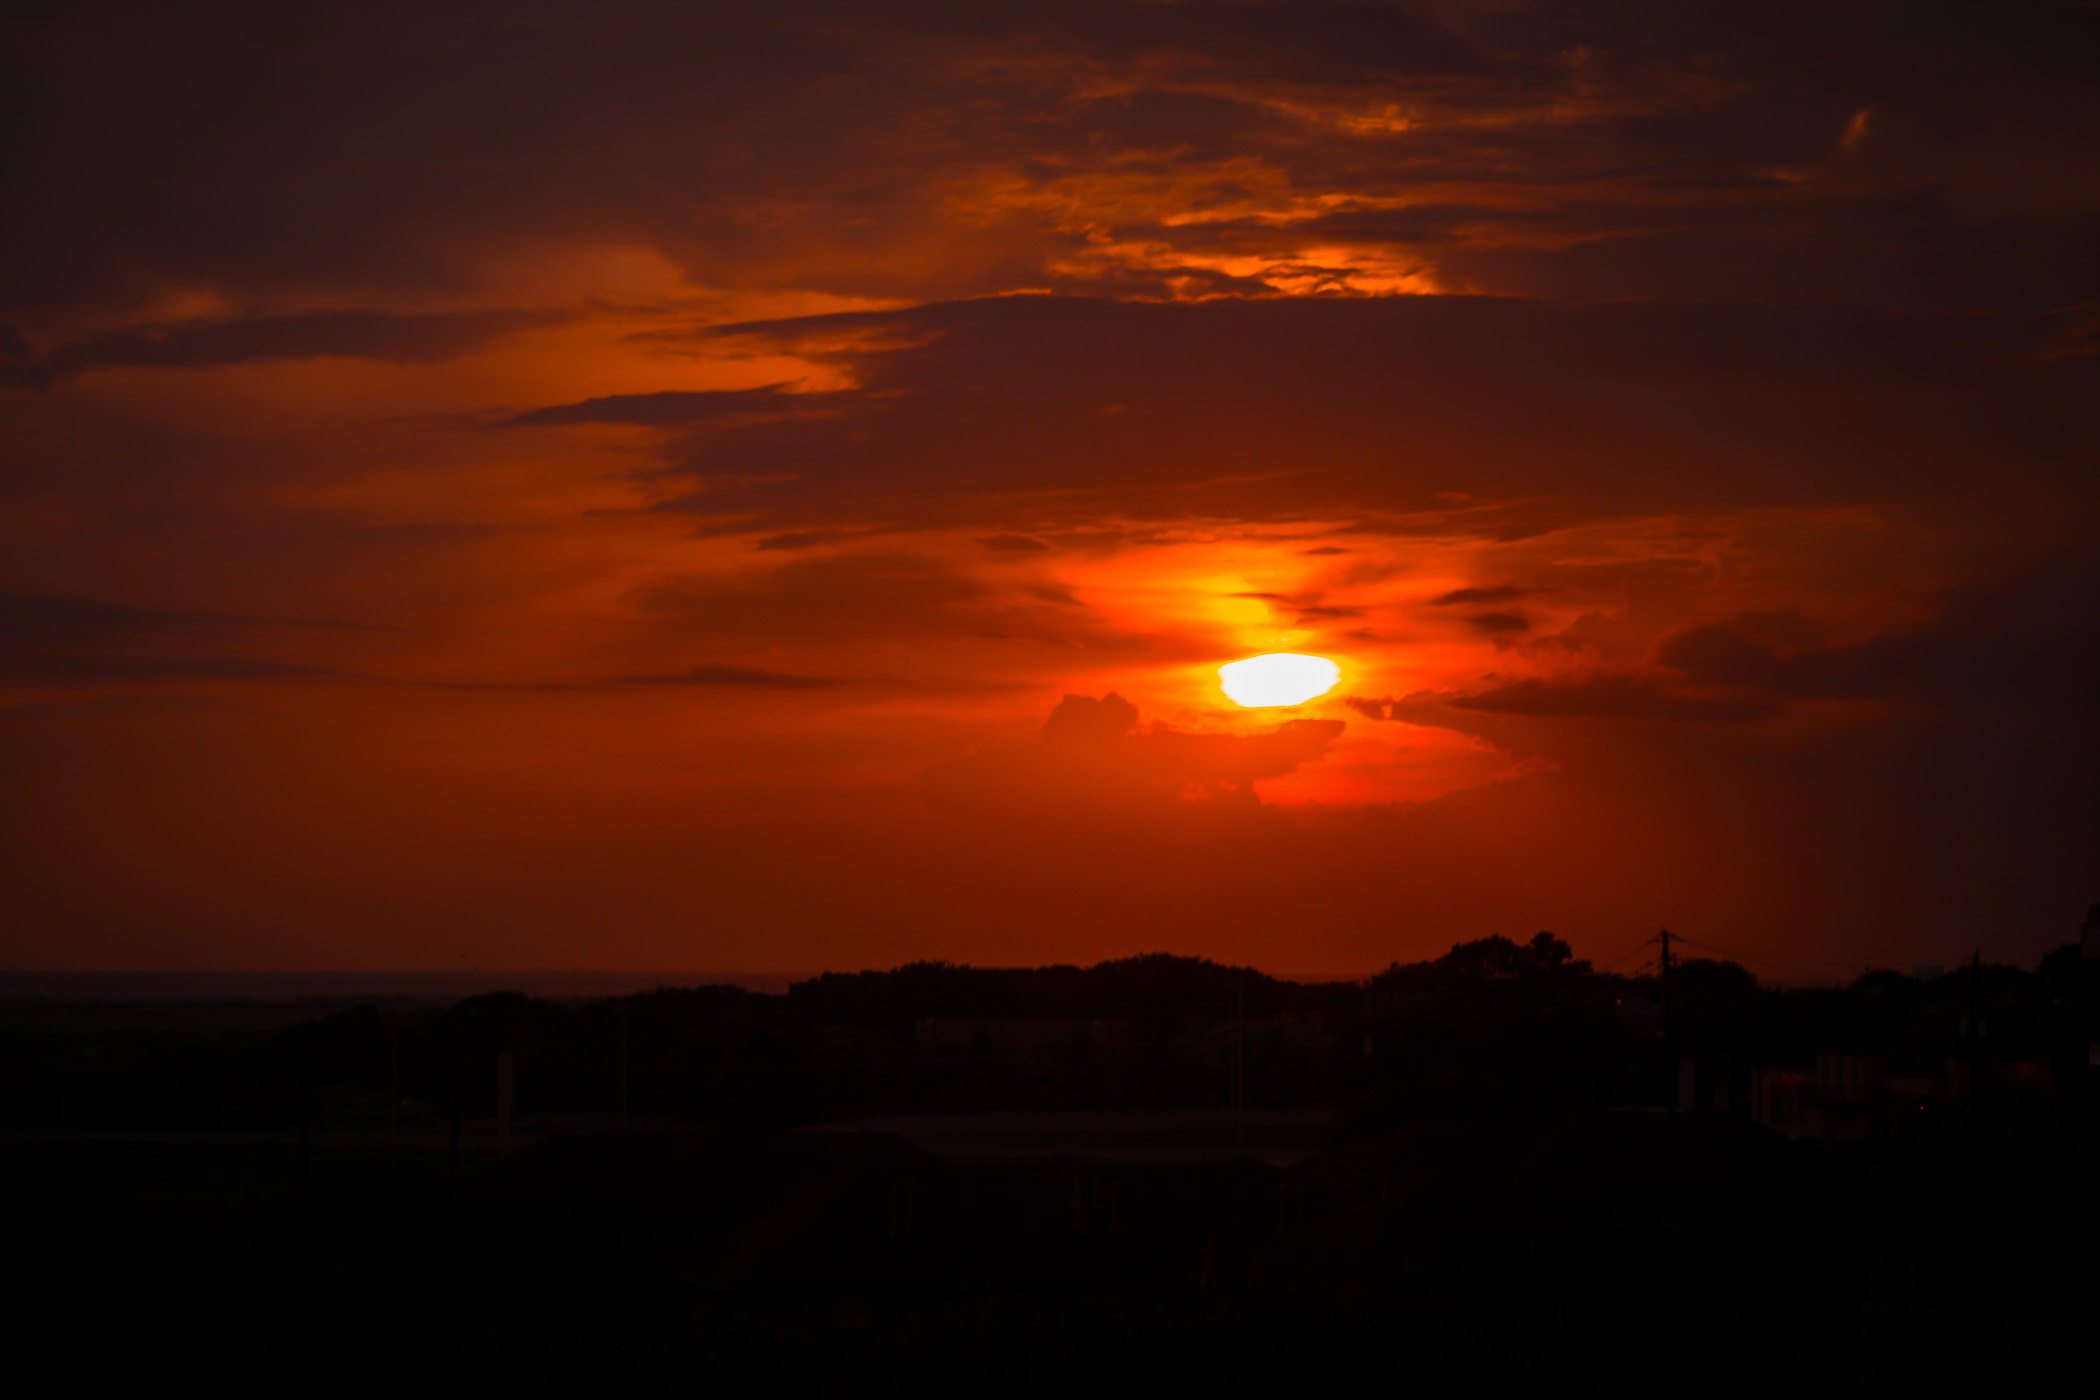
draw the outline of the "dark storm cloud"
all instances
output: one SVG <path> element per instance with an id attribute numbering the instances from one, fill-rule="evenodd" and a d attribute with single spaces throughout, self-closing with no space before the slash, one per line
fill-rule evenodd
<path id="1" fill-rule="evenodd" d="M 1290 84 L 1309 88 L 1370 86 L 1405 76 L 1512 80 L 1542 76 L 1522 60 L 1497 62 L 1424 7 L 1338 2 L 1248 4 L 1225 0 L 1198 0 L 1194 3 L 1121 5 L 1101 3 L 1003 7 L 1011 15 L 1039 14 L 1043 32 L 1064 35 L 1080 51 L 1108 63 L 1184 63 L 1206 77 Z"/>
<path id="2" fill-rule="evenodd" d="M 1468 587 L 1451 590 L 1429 600 L 1431 606 L 1484 605 L 1514 601 L 1531 595 L 1535 590 L 1509 585 L 1489 587 Z"/>
<path id="3" fill-rule="evenodd" d="M 845 530 L 821 529 L 789 532 L 763 538 L 754 546 L 757 550 L 766 552 L 803 550 L 838 544 L 853 539 L 858 532 Z"/>
<path id="4" fill-rule="evenodd" d="M 1158 725 L 1140 727 L 1137 709 L 1113 691 L 1101 698 L 1065 695 L 1034 739 L 989 748 L 930 770 L 921 786 L 927 802 L 940 812 L 1017 818 L 1069 810 L 1186 809 L 1192 796 L 1202 808 L 1248 810 L 1260 805 L 1251 785 L 1260 778 L 1280 776 L 1321 757 L 1345 728 L 1340 721 L 1302 719 L 1289 721 L 1266 733 L 1245 735 L 1195 733 Z"/>
<path id="5" fill-rule="evenodd" d="M 14 678 L 62 684 L 128 683 L 177 680 L 238 680 L 316 678 L 335 675 L 330 669 L 228 657 L 190 656 L 72 656 L 25 666 L 14 672 Z"/>
<path id="6" fill-rule="evenodd" d="M 0 594 L 0 677 L 30 683 L 85 684 L 192 679 L 263 679 L 323 676 L 327 670 L 255 655 L 260 629 L 285 626 L 278 622 L 158 609 L 79 598 Z"/>
<path id="7" fill-rule="evenodd" d="M 221 624 L 231 620 L 211 615 L 164 610 L 78 598 L 0 594 L 0 643 L 12 648 L 27 645 L 63 644 L 86 639 L 128 639 Z"/>
<path id="8" fill-rule="evenodd" d="M 1424 722 L 1441 707 L 1491 714 L 1558 719 L 1616 719 L 1740 723 L 1770 718 L 1782 713 L 1782 707 L 1769 701 L 1685 695 L 1652 678 L 1621 675 L 1601 675 L 1573 681 L 1526 680 L 1468 695 L 1347 701 L 1352 707 L 1372 718 Z"/>
<path id="9" fill-rule="evenodd" d="M 1959 207 L 1943 189 L 1908 189 L 1852 196 L 1789 218 L 1744 218 L 1740 211 L 1714 210 L 1690 227 L 1639 227 L 1664 221 L 1619 216 L 1608 233 L 1592 221 L 1590 234 L 1566 247 L 1488 247 L 1457 238 L 1437 248 L 1437 261 L 1455 280 L 1520 295 L 1579 300 L 1629 296 L 1675 300 L 1716 299 L 1769 302 L 1804 300 L 1897 306 L 1927 303 L 1982 312 L 2003 309 L 2042 311 L 2100 298 L 2100 270 L 2077 254 L 2100 238 L 2100 219 L 2081 212 L 2008 218 L 1998 210 Z M 1540 243 L 1558 242 L 1542 228 Z"/>
<path id="10" fill-rule="evenodd" d="M 2072 251 L 2092 238 L 2098 186 L 2077 151 L 2090 148 L 2100 111 L 2089 78 L 2100 34 L 2090 8 L 2033 2 L 1985 12 L 1961 5 L 1769 5 L 1751 11 L 1638 3 L 1542 5 L 1460 11 L 1477 41 L 1532 49 L 1559 42 L 1604 89 L 1630 94 L 1658 81 L 1683 83 L 1676 96 L 1542 138 L 1560 149 L 1549 158 L 1533 143 L 1521 163 L 1532 178 L 1611 169 L 1661 196 L 1647 201 L 1602 197 L 1614 212 L 1599 219 L 1595 190 L 1535 206 L 1511 226 L 1559 227 L 1576 238 L 1451 242 L 1446 266 L 1457 276 L 1527 294 L 1572 297 L 1623 295 L 2046 307 L 2091 299 L 2096 269 Z"/>
<path id="11" fill-rule="evenodd" d="M 46 387 L 94 370 L 117 368 L 189 369 L 264 361 L 334 357 L 366 359 L 398 364 L 431 363 L 470 354 L 501 337 L 568 319 L 564 314 L 513 310 L 497 310 L 413 315 L 342 311 L 241 319 L 202 319 L 111 328 L 36 353 L 18 336 L 0 367 L 0 378 L 20 386 Z"/>
<path id="12" fill-rule="evenodd" d="M 1270 516 L 1427 509 L 1436 493 L 1458 490 L 1484 505 L 1527 501 L 1542 526 L 1603 511 L 1854 501 L 1951 489 L 1986 455 L 2042 493 L 2088 492 L 2086 459 L 2100 358 L 2059 356 L 2057 319 L 1933 317 L 1853 309 L 1627 304 L 1564 306 L 1502 299 L 1433 297 L 1147 304 L 1017 296 L 730 328 L 721 337 L 843 362 L 863 386 L 852 395 L 794 395 L 814 410 L 789 419 L 713 427 L 670 460 L 706 486 L 664 508 L 794 530 L 858 524 L 947 524 L 1036 528 L 1099 517 Z"/>
<path id="13" fill-rule="evenodd" d="M 317 4 L 298 8 L 33 5 L 12 33 L 3 76 L 12 99 L 6 169 L 13 215 L 0 240 L 0 305 L 43 316 L 141 301 L 169 283 L 252 293 L 471 286 L 487 248 L 585 242 L 659 248 L 712 285 L 792 285 L 867 295 L 938 296 L 1025 288 L 1261 291 L 1282 285 L 1266 270 L 1222 270 L 1215 259 L 1356 244 L 1421 252 L 1454 287 L 1576 298 L 1654 296 L 2046 309 L 2100 296 L 2090 245 L 2100 198 L 2087 156 L 2100 129 L 2090 77 L 2100 45 L 2089 11 L 2052 4 L 1772 4 L 1750 10 L 1634 3 L 1461 6 L 1273 3 L 698 6 L 615 2 L 584 6 Z M 1161 243 L 1167 256 L 1100 257 L 1134 242 Z M 1267 208 L 1262 188 L 1321 197 Z"/>
<path id="14" fill-rule="evenodd" d="M 653 585 L 641 601 L 646 613 L 675 629 L 688 625 L 708 636 L 762 638 L 778 636 L 832 639 L 930 631 L 967 630 L 989 602 L 987 586 L 937 560 L 898 551 L 869 551 L 798 558 L 763 573 L 675 578 Z"/>
<path id="15" fill-rule="evenodd" d="M 672 576 L 655 582 L 637 597 L 644 627 L 656 639 L 658 654 L 689 655 L 702 646 L 714 646 L 716 655 L 748 656 L 780 642 L 845 646 L 878 639 L 904 639 L 940 646 L 977 639 L 1025 640 L 1083 652 L 1095 658 L 1157 659 L 1176 642 L 1123 628 L 1090 610 L 1062 584 L 1022 582 L 1007 586 L 971 575 L 952 562 L 899 550 L 860 549 L 834 553 L 791 554 L 785 560 L 717 574 Z"/>
<path id="16" fill-rule="evenodd" d="M 1511 613 L 1488 613 L 1469 616 L 1466 621 L 1475 631 L 1488 635 L 1502 635 L 1528 631 L 1532 625 L 1529 619 L 1523 615 Z"/>
<path id="17" fill-rule="evenodd" d="M 1461 694 L 1420 693 L 1399 698 L 1349 698 L 1349 706 L 1371 718 L 1469 729 L 1465 714 L 1544 720 L 1589 719 L 1740 724 L 1777 718 L 1803 702 L 1843 700 L 1888 702 L 1919 713 L 1955 708 L 1997 714 L 2001 722 L 2024 725 L 2045 714 L 2052 723 L 2077 723 L 2100 708 L 2100 577 L 2083 567 L 1975 583 L 1948 593 L 1938 614 L 1924 624 L 1834 645 L 1798 612 L 1756 614 L 1684 629 L 1665 637 L 1654 654 L 1660 670 L 1646 674 L 1608 673 L 1570 679 L 1534 678 Z"/>
<path id="18" fill-rule="evenodd" d="M 499 426 L 557 426 L 583 424 L 653 427 L 679 427 L 742 414 L 776 412 L 793 405 L 785 403 L 787 384 L 776 384 L 741 390 L 676 391 L 606 396 L 526 412 L 504 420 Z"/>
<path id="19" fill-rule="evenodd" d="M 655 686 L 738 687 L 799 691 L 839 689 L 849 683 L 839 679 L 782 673 L 731 665 L 709 664 L 676 673 L 622 677 L 624 683 Z"/>
<path id="20" fill-rule="evenodd" d="M 1661 664 L 1706 687 L 1726 687 L 1785 700 L 1855 699 L 1991 705 L 1997 707 L 2100 713 L 2100 576 L 2087 565 L 2050 574 L 1993 580 L 1952 591 L 1938 615 L 1924 625 L 1841 644 L 1823 641 L 1812 626 L 1794 613 L 1754 615 L 1688 629 L 1664 639 L 1656 653 Z"/>

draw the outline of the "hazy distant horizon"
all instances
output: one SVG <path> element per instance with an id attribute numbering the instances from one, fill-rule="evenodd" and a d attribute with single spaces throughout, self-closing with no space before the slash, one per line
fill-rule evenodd
<path id="1" fill-rule="evenodd" d="M 792 984 L 826 974 L 890 970 L 886 968 L 832 968 L 744 971 L 569 969 L 335 969 L 321 970 L 108 969 L 0 970 L 0 1001 L 36 1000 L 97 1002 L 332 1001 L 373 999 L 415 1001 L 450 1000 L 510 990 L 553 1000 L 634 995 L 664 987 L 735 986 L 749 992 L 784 995 Z M 1269 977 L 1303 985 L 1366 981 L 1383 968 L 1356 970 L 1257 969 Z M 1819 976 L 1750 965 L 1762 985 L 1784 987 L 1848 980 L 1833 972 Z M 1054 965 L 980 962 L 965 965 L 990 968 Z M 1598 969 L 1635 973 L 1633 968 Z M 1092 967 L 1099 959 L 1075 964 Z"/>
<path id="2" fill-rule="evenodd" d="M 543 998 L 581 998 L 629 995 L 662 987 L 730 985 L 752 992 L 783 994 L 791 984 L 831 972 L 866 970 L 835 968 L 792 971 L 625 971 L 594 969 L 331 970 L 326 971 L 151 969 L 25 971 L 0 969 L 0 1000 L 109 1001 L 326 1001 L 372 997 L 411 1000 L 449 999 L 515 990 Z M 1266 972 L 1268 976 L 1299 983 L 1360 981 L 1371 972 Z"/>
<path id="3" fill-rule="evenodd" d="M 108 969 L 102 970 L 0 971 L 0 1000 L 37 998 L 62 1001 L 335 1000 L 347 998 L 452 999 L 506 990 L 553 998 L 627 995 L 666 986 L 734 985 L 749 991 L 784 993 L 790 983 L 818 974 L 807 972 L 616 971 L 581 969 L 348 970 L 300 971 L 280 970 Z"/>

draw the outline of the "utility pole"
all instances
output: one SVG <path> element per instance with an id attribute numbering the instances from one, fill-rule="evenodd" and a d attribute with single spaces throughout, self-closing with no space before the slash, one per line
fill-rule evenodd
<path id="1" fill-rule="evenodd" d="M 1660 958 L 1660 992 L 1664 1032 L 1666 1047 L 1674 1044 L 1670 994 L 1670 975 L 1672 966 L 1671 941 L 1673 936 L 1669 930 L 1663 928 L 1658 935 L 1661 947 Z"/>
<path id="2" fill-rule="evenodd" d="M 1659 963 L 1659 976 L 1665 1059 L 1675 1069 L 1675 1097 L 1671 1102 L 1671 1110 L 1677 1112 L 1685 1111 L 1691 1106 L 1686 1103 L 1687 1091 L 1686 1066 L 1683 1061 L 1673 1059 L 1675 1042 L 1670 993 L 1670 975 L 1672 966 L 1671 943 L 1672 935 L 1668 929 L 1659 931 L 1660 950 Z"/>
<path id="3" fill-rule="evenodd" d="M 629 1105 L 629 1031 L 627 1014 L 623 1008 L 620 1024 L 621 1033 L 620 1054 L 620 1110 L 621 1132 L 625 1136 L 630 1130 Z"/>
<path id="4" fill-rule="evenodd" d="M 507 1158 L 513 1152 L 515 1144 L 516 1097 L 516 1055 L 510 1051 L 501 1051 L 497 1058 L 498 1156 Z"/>
<path id="5" fill-rule="evenodd" d="M 1980 1039 L 1982 1032 L 1982 1020 L 1980 948 L 1972 954 L 1972 971 L 1971 982 L 1970 1031 L 1972 1039 Z"/>
<path id="6" fill-rule="evenodd" d="M 398 1174 L 400 1167 L 401 1143 L 400 1118 L 401 1095 L 400 1074 L 400 1035 L 399 1012 L 391 1016 L 390 1133 L 390 1173 Z"/>
<path id="7" fill-rule="evenodd" d="M 295 1055 L 298 1143 L 302 1187 L 311 1190 L 313 1174 L 313 1159 L 311 1137 L 311 1098 L 308 1080 L 307 1049 L 303 1037 L 298 1043 Z"/>
<path id="8" fill-rule="evenodd" d="M 1980 1044 L 1983 1032 L 1982 1010 L 1980 948 L 1972 954 L 1970 997 L 1970 1014 L 1968 1020 L 1971 1111 L 1972 1115 L 1980 1104 L 1981 1091 L 1980 1074 Z"/>
<path id="9" fill-rule="evenodd" d="M 463 1176 L 462 1109 L 464 1058 L 456 1043 L 448 1046 L 450 1065 L 447 1082 L 450 1113 L 450 1151 L 452 1175 L 456 1181 Z"/>
<path id="10" fill-rule="evenodd" d="M 1242 974 L 1236 969 L 1233 975 L 1233 993 L 1235 1020 L 1235 1031 L 1233 1048 L 1232 1101 L 1235 1117 L 1236 1152 L 1245 1153 L 1245 1045 L 1244 990 Z"/>

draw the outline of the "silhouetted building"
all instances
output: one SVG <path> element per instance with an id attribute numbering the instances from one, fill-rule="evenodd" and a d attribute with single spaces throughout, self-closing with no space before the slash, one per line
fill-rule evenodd
<path id="1" fill-rule="evenodd" d="M 2000 1053 L 1988 1056 L 1837 1048 L 1820 1052 L 1814 1066 L 1758 1065 L 1751 1070 L 1751 1117 L 1754 1122 L 1788 1136 L 1837 1143 L 1854 1143 L 1891 1138 L 1947 1114 L 1985 1111 L 2017 1117 L 2045 1113 L 2053 1107 L 2056 1091 L 2054 1069 L 2045 1057 Z"/>
<path id="2" fill-rule="evenodd" d="M 1724 1061 L 1685 1058 L 1678 1061 L 1675 1109 L 1679 1113 L 1731 1111 L 1735 1099 L 1730 1068 Z"/>
<path id="3" fill-rule="evenodd" d="M 1324 1031 L 1321 1017 L 1317 1014 L 1304 1016 L 1279 1014 L 1264 1021 L 1229 1020 L 1196 1027 L 1174 1037 L 1170 1043 L 1170 1052 L 1176 1060 L 1189 1060 L 1224 1054 L 1256 1037 L 1264 1037 L 1299 1050 L 1315 1053 L 1325 1052 L 1333 1046 L 1335 1040 Z"/>
<path id="4" fill-rule="evenodd" d="M 1753 1065 L 1750 1076 L 1751 1116 L 1755 1123 L 1790 1137 L 1804 1137 L 1809 1135 L 1805 1113 L 1805 1089 L 1817 1074 L 1814 1066 L 1788 1065 Z"/>

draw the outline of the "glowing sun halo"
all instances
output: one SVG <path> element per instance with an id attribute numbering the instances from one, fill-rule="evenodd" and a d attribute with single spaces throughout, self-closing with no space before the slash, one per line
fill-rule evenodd
<path id="1" fill-rule="evenodd" d="M 1292 653 L 1268 653 L 1225 664 L 1218 668 L 1222 691 L 1237 705 L 1248 708 L 1294 706 L 1319 697 L 1333 688 L 1341 678 L 1338 664 L 1324 657 Z"/>

